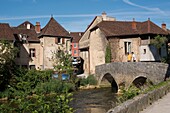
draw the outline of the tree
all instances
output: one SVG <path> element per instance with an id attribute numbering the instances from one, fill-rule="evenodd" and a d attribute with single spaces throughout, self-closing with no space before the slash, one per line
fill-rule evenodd
<path id="1" fill-rule="evenodd" d="M 66 53 L 62 50 L 59 49 L 58 52 L 54 53 L 54 55 L 53 59 L 55 63 L 54 66 L 55 71 L 59 72 L 58 73 L 59 79 L 61 80 L 62 79 L 61 75 L 62 73 L 66 73 L 70 75 L 70 77 L 73 73 L 73 70 L 72 59 L 71 55 L 70 55 Z"/>
<path id="2" fill-rule="evenodd" d="M 155 46 L 157 50 L 158 54 L 159 55 L 160 55 L 160 51 L 161 47 L 165 45 L 168 40 L 166 37 L 163 37 L 159 35 L 158 34 L 155 38 L 154 36 L 154 39 L 151 39 L 151 45 Z"/>
<path id="3" fill-rule="evenodd" d="M 165 44 L 166 44 L 167 40 L 169 40 L 165 37 L 161 37 L 160 35 L 156 35 L 158 36 L 154 37 L 154 39 L 151 39 L 151 44 L 155 46 L 158 50 L 158 52 L 160 48 Z"/>
<path id="4" fill-rule="evenodd" d="M 13 44 L 7 41 L 1 41 L 0 44 L 0 91 L 4 90 L 7 86 L 11 78 L 11 75 L 12 77 L 14 70 L 15 72 L 15 68 L 14 64 L 15 66 L 14 59 L 16 54 L 17 49 L 13 47 Z"/>

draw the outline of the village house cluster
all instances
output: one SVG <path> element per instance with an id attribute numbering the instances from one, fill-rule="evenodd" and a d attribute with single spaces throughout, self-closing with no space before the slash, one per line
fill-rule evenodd
<path id="1" fill-rule="evenodd" d="M 131 21 L 119 21 L 115 19 L 117 18 L 109 17 L 105 12 L 100 16 L 96 16 L 85 31 L 86 32 L 69 32 L 64 28 L 52 17 L 50 19 L 43 29 L 39 21 L 34 25 L 28 21 L 26 21 L 16 27 L 12 27 L 7 23 L 0 23 L 0 40 L 7 40 L 15 44 L 13 45 L 19 49 L 16 60 L 15 60 L 17 65 L 28 68 L 33 69 L 38 69 L 42 70 L 47 69 L 52 69 L 54 64 L 53 58 L 53 54 L 59 50 L 63 50 L 67 53 L 72 55 L 73 59 L 80 58 L 85 73 L 94 74 L 96 65 L 105 64 L 106 49 L 109 44 L 111 51 L 111 62 L 127 62 L 127 54 L 133 52 L 136 56 L 136 62 L 147 61 L 158 61 L 160 58 L 157 56 L 166 57 L 167 55 L 167 45 L 164 46 L 163 45 L 159 54 L 154 47 L 150 45 L 150 39 L 152 39 L 158 35 L 168 37 L 169 35 L 169 31 L 166 27 L 165 23 L 162 24 L 162 27 L 160 27 L 154 23 L 149 19 L 143 22 L 139 22 L 134 19 Z"/>

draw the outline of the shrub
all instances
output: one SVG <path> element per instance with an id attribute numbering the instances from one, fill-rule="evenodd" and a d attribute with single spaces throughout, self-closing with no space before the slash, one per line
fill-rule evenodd
<path id="1" fill-rule="evenodd" d="M 122 88 L 121 90 L 122 92 L 121 91 L 122 95 L 117 99 L 121 102 L 126 101 L 126 100 L 131 99 L 136 96 L 139 95 L 140 91 L 140 89 L 134 86 L 132 86 L 127 89 Z"/>
<path id="2" fill-rule="evenodd" d="M 84 78 L 80 80 L 80 85 L 85 86 L 89 84 L 90 85 L 96 85 L 97 83 L 97 81 L 95 77 L 93 76 L 95 75 L 90 75 L 86 78 Z"/>

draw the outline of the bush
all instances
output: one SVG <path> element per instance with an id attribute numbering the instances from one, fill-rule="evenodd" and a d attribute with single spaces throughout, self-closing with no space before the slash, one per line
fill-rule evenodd
<path id="1" fill-rule="evenodd" d="M 80 80 L 80 84 L 81 86 L 85 86 L 89 84 L 90 85 L 96 85 L 97 83 L 97 81 L 95 77 L 93 76 L 95 75 L 90 75 L 86 78 L 84 78 Z"/>
<path id="2" fill-rule="evenodd" d="M 121 91 L 122 95 L 117 99 L 121 102 L 123 102 L 129 99 L 131 99 L 136 96 L 139 95 L 140 91 L 140 89 L 136 88 L 138 87 L 132 86 L 127 89 L 127 90 L 123 88 L 121 89 L 122 93 Z"/>
<path id="3" fill-rule="evenodd" d="M 9 101 L 11 102 L 5 104 L 1 104 L 0 106 L 0 111 L 2 111 L 6 113 L 39 113 L 73 113 L 73 109 L 69 106 L 69 102 L 73 99 L 71 99 L 72 94 L 70 93 L 65 92 L 65 94 L 55 94 L 47 96 L 48 95 L 36 95 L 29 98 L 23 96 L 17 97 Z"/>
<path id="4" fill-rule="evenodd" d="M 56 79 L 54 80 L 49 81 L 51 82 L 39 83 L 34 90 L 35 95 L 36 94 L 40 94 L 40 93 L 44 94 L 57 93 L 62 93 L 62 92 L 74 90 L 74 84 L 62 81 Z"/>

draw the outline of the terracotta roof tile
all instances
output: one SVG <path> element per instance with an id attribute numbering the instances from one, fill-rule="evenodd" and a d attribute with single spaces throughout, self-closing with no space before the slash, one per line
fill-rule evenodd
<path id="1" fill-rule="evenodd" d="M 161 34 L 166 35 L 169 33 L 167 32 L 149 20 L 148 21 L 142 22 L 136 22 L 135 20 L 136 25 L 136 29 L 133 29 L 132 26 L 132 22 L 134 21 L 129 22 L 125 21 L 103 21 L 101 22 L 93 28 L 90 30 L 96 29 L 94 28 L 99 28 L 103 31 L 106 36 L 118 36 L 133 35 L 150 34 Z"/>
<path id="2" fill-rule="evenodd" d="M 35 26 L 31 23 L 28 21 L 26 21 L 24 22 L 18 26 L 16 27 L 18 28 L 27 29 L 27 25 L 29 24 L 30 25 L 30 29 L 31 29 L 35 30 Z"/>
<path id="3" fill-rule="evenodd" d="M 10 26 L 8 25 L 10 24 L 4 23 L 0 23 L 0 40 L 14 40 L 15 38 L 13 34 L 13 32 Z"/>
<path id="4" fill-rule="evenodd" d="M 52 16 L 50 20 L 44 28 L 43 28 L 41 33 L 40 36 L 46 35 L 47 36 L 57 36 L 66 37 L 70 37 L 68 32 L 56 21 Z"/>
<path id="5" fill-rule="evenodd" d="M 73 43 L 78 43 L 82 36 L 84 32 L 71 32 L 70 35 L 73 39 L 72 42 Z"/>
<path id="6" fill-rule="evenodd" d="M 30 41 L 34 41 L 39 42 L 40 41 L 38 37 L 37 36 L 36 31 L 32 29 L 23 29 L 15 27 L 16 28 L 12 28 L 15 35 L 16 36 L 18 36 L 15 38 L 19 37 L 19 34 L 26 34 L 27 36 L 27 40 Z"/>

